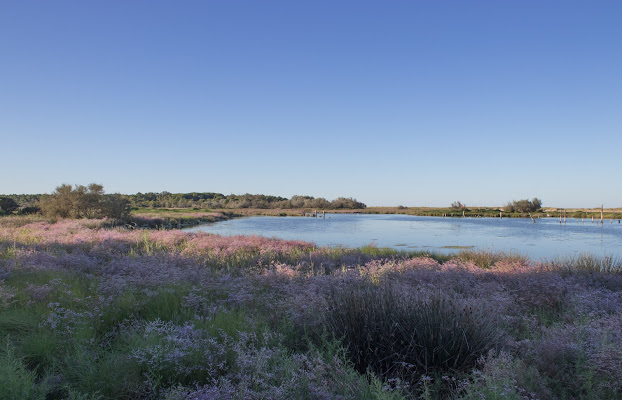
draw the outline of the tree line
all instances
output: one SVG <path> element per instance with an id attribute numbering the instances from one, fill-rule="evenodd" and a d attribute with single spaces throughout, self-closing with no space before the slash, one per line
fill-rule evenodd
<path id="1" fill-rule="evenodd" d="M 295 195 L 288 199 L 284 197 L 258 194 L 231 195 L 209 192 L 176 193 L 162 192 L 139 193 L 130 195 L 105 193 L 102 185 L 91 182 L 88 186 L 78 185 L 73 186 L 66 184 L 60 185 L 50 194 L 0 196 L 0 215 L 17 213 L 22 214 L 41 213 L 48 216 L 62 218 L 101 218 L 105 217 L 121 219 L 128 217 L 130 208 L 190 208 L 235 209 L 253 208 L 264 209 L 295 209 L 304 208 L 327 209 L 364 209 L 367 205 L 352 198 L 340 197 L 331 201 L 321 197 Z"/>
<path id="2" fill-rule="evenodd" d="M 331 201 L 321 197 L 295 195 L 289 199 L 277 196 L 259 194 L 227 195 L 209 192 L 177 193 L 163 192 L 159 193 L 139 193 L 127 196 L 133 207 L 143 207 L 190 208 L 235 209 L 251 208 L 264 209 L 290 209 L 307 208 L 330 209 L 359 209 L 366 208 L 365 204 L 351 198 L 340 197 Z"/>

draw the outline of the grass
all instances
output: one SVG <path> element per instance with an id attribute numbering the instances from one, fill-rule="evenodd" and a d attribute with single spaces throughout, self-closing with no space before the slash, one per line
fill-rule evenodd
<path id="1" fill-rule="evenodd" d="M 613 256 L 609 256 L 601 257 L 586 253 L 578 254 L 580 255 L 557 258 L 545 263 L 546 268 L 553 270 L 569 273 L 622 273 L 622 260 Z"/>
<path id="2" fill-rule="evenodd" d="M 526 264 L 527 260 L 527 257 L 517 253 L 509 253 L 501 251 L 487 250 L 466 250 L 458 253 L 457 258 L 464 262 L 471 262 L 483 269 L 488 269 L 501 261 L 512 263 Z"/>
<path id="3" fill-rule="evenodd" d="M 147 214 L 152 215 L 165 215 L 174 214 L 183 215 L 201 213 L 211 213 L 214 211 L 212 209 L 204 208 L 145 208 L 139 208 L 135 207 L 131 209 L 131 213 L 135 215 Z"/>
<path id="4" fill-rule="evenodd" d="M 515 254 L 465 249 L 453 256 L 366 246 L 359 249 L 317 247 L 307 243 L 248 237 L 223 238 L 206 234 L 187 234 L 177 231 L 109 229 L 96 221 L 60 221 L 56 225 L 30 219 L 31 225 L 11 221 L 0 229 L 0 398 L 86 399 L 289 398 L 399 399 L 404 398 L 458 399 L 493 398 L 622 398 L 622 278 L 619 258 L 584 255 L 537 263 Z"/>
<path id="5" fill-rule="evenodd" d="M 466 371 L 474 367 L 478 359 L 499 343 L 499 332 L 495 326 L 494 315 L 485 310 L 479 310 L 465 304 L 457 298 L 449 297 L 439 291 L 427 296 L 414 296 L 405 288 L 393 281 L 389 280 L 376 285 L 369 281 L 364 281 L 347 291 L 335 291 L 329 298 L 326 324 L 334 337 L 342 339 L 356 368 L 363 373 L 369 368 L 382 377 L 397 377 L 406 382 L 416 376 L 412 370 L 419 370 L 426 374 L 461 371 Z"/>

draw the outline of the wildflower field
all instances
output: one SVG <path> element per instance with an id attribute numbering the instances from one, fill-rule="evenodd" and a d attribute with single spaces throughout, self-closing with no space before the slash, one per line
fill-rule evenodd
<path id="1" fill-rule="evenodd" d="M 622 267 L 618 259 L 587 256 L 537 262 L 515 255 L 475 251 L 449 256 L 409 253 L 373 248 L 319 248 L 311 243 L 250 236 L 229 237 L 172 230 L 132 230 L 101 220 L 71 220 L 47 221 L 34 217 L 0 217 L 0 399 L 403 399 L 622 399 Z"/>

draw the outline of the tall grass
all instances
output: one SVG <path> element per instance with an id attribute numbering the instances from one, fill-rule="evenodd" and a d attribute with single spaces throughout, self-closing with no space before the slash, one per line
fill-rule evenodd
<path id="1" fill-rule="evenodd" d="M 475 366 L 477 359 L 499 344 L 500 338 L 495 317 L 489 310 L 475 308 L 458 298 L 439 291 L 411 293 L 408 288 L 386 279 L 377 285 L 365 280 L 346 289 L 333 292 L 329 298 L 325 324 L 333 336 L 342 340 L 355 367 L 362 373 L 370 369 L 380 376 L 414 382 L 422 375 L 437 372 L 467 371 Z"/>
<path id="2" fill-rule="evenodd" d="M 471 262 L 483 269 L 489 269 L 497 263 L 501 261 L 512 263 L 525 264 L 527 261 L 527 257 L 516 253 L 506 253 L 508 252 L 481 249 L 483 250 L 467 250 L 459 252 L 457 256 L 458 259 L 464 262 Z"/>
<path id="3" fill-rule="evenodd" d="M 568 273 L 622 273 L 622 260 L 613 256 L 597 256 L 587 253 L 583 253 L 575 256 L 560 257 L 544 263 L 544 267 L 549 270 L 558 271 Z"/>

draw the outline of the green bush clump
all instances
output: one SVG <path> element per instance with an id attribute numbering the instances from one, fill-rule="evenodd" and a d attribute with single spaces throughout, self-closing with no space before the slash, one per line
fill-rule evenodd
<path id="1" fill-rule="evenodd" d="M 0 197 L 0 215 L 9 214 L 11 214 L 19 208 L 19 204 L 9 197 Z"/>
<path id="2" fill-rule="evenodd" d="M 76 184 L 75 188 L 70 185 L 64 184 L 58 187 L 51 195 L 41 198 L 40 202 L 40 206 L 42 213 L 51 218 L 101 218 L 126 219 L 129 215 L 129 201 L 125 198 L 118 194 L 108 195 L 104 194 L 103 186 L 92 182 L 88 187 Z"/>
<path id="3" fill-rule="evenodd" d="M 47 392 L 47 389 L 44 383 L 37 383 L 37 373 L 27 369 L 22 359 L 16 356 L 15 350 L 10 342 L 8 335 L 5 340 L 4 344 L 0 350 L 0 399 L 13 399 L 17 400 L 44 399 Z"/>
<path id="4" fill-rule="evenodd" d="M 532 200 L 524 199 L 516 201 L 516 200 L 510 202 L 504 207 L 504 211 L 509 212 L 518 212 L 523 213 L 534 212 L 542 208 L 542 201 L 537 198 L 533 198 Z"/>

